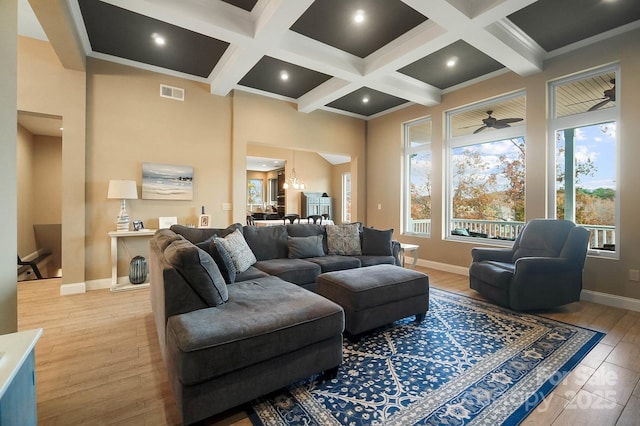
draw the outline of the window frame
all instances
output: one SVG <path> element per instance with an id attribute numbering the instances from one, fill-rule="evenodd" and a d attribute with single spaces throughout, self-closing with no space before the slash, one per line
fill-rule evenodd
<path id="1" fill-rule="evenodd" d="M 247 192 L 246 203 L 250 211 L 253 211 L 254 206 L 258 206 L 259 208 L 263 208 L 265 203 L 264 190 L 264 179 L 258 178 L 248 178 L 247 181 Z M 260 189 L 260 202 L 250 203 L 249 194 L 250 189 L 249 189 L 252 182 L 258 182 L 261 184 L 255 186 Z"/>
<path id="2" fill-rule="evenodd" d="M 410 189 L 411 181 L 410 173 L 411 169 L 410 165 L 411 161 L 410 156 L 417 153 L 427 151 L 431 152 L 431 157 L 433 160 L 432 139 L 432 135 L 430 135 L 430 140 L 418 146 L 411 147 L 409 137 L 409 127 L 419 125 L 429 121 L 433 127 L 433 121 L 431 116 L 426 116 L 402 123 L 403 149 L 403 156 L 402 171 L 403 175 L 402 186 L 401 223 L 402 235 L 412 236 L 424 238 L 431 238 L 432 232 L 432 227 L 428 226 L 428 232 L 422 233 L 408 229 L 410 223 L 412 223 L 411 217 L 411 193 Z M 431 178 L 433 177 L 432 169 L 430 170 Z"/>
<path id="3" fill-rule="evenodd" d="M 352 176 L 350 171 L 346 172 L 343 172 L 341 177 L 342 197 L 342 206 L 341 219 L 343 223 L 347 223 L 351 222 L 351 206 L 352 182 L 351 180 Z M 347 175 L 349 178 L 349 187 L 347 191 L 347 186 L 346 179 Z M 349 217 L 347 217 L 347 206 L 349 209 Z M 349 196 L 347 200 L 347 192 Z"/>
<path id="4" fill-rule="evenodd" d="M 514 241 L 506 240 L 472 237 L 468 236 L 452 235 L 453 195 L 453 149 L 518 138 L 523 138 L 526 147 L 527 143 L 526 134 L 526 116 L 524 124 L 505 128 L 489 132 L 484 132 L 452 137 L 452 115 L 488 107 L 497 103 L 524 96 L 526 110 L 526 90 L 521 90 L 482 101 L 466 106 L 450 110 L 445 112 L 445 121 L 446 135 L 444 143 L 444 204 L 444 214 L 442 230 L 442 236 L 443 240 L 489 245 L 511 247 Z M 526 204 L 525 206 L 525 218 L 526 216 Z"/>
<path id="5" fill-rule="evenodd" d="M 556 180 L 556 132 L 562 130 L 573 129 L 612 122 L 616 122 L 616 142 L 615 151 L 616 173 L 615 226 L 616 239 L 615 250 L 600 250 L 589 248 L 587 255 L 615 259 L 620 259 L 620 249 L 619 236 L 621 235 L 620 220 L 620 180 L 621 176 L 620 165 L 620 97 L 622 80 L 620 63 L 618 63 L 553 80 L 548 82 L 548 109 L 549 113 L 548 120 L 548 185 L 547 192 L 548 206 L 547 217 L 556 218 L 556 190 L 555 186 Z M 616 101 L 614 106 L 608 108 L 560 117 L 556 117 L 556 88 L 562 85 L 600 75 L 609 72 L 614 72 L 616 76 Z"/>

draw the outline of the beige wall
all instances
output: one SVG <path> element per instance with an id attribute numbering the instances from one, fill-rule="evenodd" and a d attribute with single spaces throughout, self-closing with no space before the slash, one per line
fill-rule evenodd
<path id="1" fill-rule="evenodd" d="M 106 199 L 109 179 L 129 179 L 138 182 L 140 195 L 142 162 L 150 162 L 192 166 L 194 171 L 193 201 L 162 200 L 129 200 L 127 206 L 130 218 L 143 220 L 146 228 L 157 228 L 159 216 L 176 216 L 180 224 L 195 224 L 202 205 L 211 216 L 212 227 L 227 226 L 231 219 L 231 212 L 223 210 L 222 206 L 231 200 L 230 172 L 230 134 L 231 110 L 229 97 L 212 96 L 205 85 L 90 58 L 87 62 L 87 170 L 86 177 L 87 207 L 86 280 L 93 280 L 108 277 L 110 273 L 108 232 L 115 230 L 115 219 L 119 211 L 120 201 Z M 131 238 L 124 241 L 129 252 L 120 249 L 121 263 L 128 260 L 126 255 L 146 254 L 148 241 L 144 238 Z M 185 101 L 179 101 L 159 97 L 160 83 L 185 89 Z"/>
<path id="2" fill-rule="evenodd" d="M 31 190 L 34 198 L 33 204 L 36 206 L 34 213 L 34 224 L 61 224 L 62 220 L 62 138 L 52 136 L 34 135 L 34 142 L 33 185 Z"/>
<path id="3" fill-rule="evenodd" d="M 588 257 L 583 281 L 586 289 L 640 299 L 640 285 L 628 281 L 628 268 L 640 268 L 640 229 L 637 225 L 640 214 L 640 201 L 636 183 L 640 178 L 637 160 L 640 156 L 640 144 L 637 136 L 640 132 L 640 37 L 640 29 L 623 35 L 548 61 L 544 72 L 525 78 L 509 73 L 442 96 L 442 104 L 430 109 L 416 105 L 368 122 L 367 168 L 367 225 L 400 230 L 401 198 L 402 122 L 430 115 L 433 121 L 433 176 L 433 215 L 432 220 L 433 232 L 431 238 L 422 238 L 394 235 L 404 242 L 420 244 L 419 255 L 421 259 L 467 268 L 470 262 L 471 243 L 445 241 L 442 234 L 445 207 L 443 201 L 444 179 L 443 123 L 445 111 L 513 91 L 524 89 L 527 95 L 527 154 L 526 199 L 527 219 L 547 216 L 547 171 L 545 166 L 547 153 L 546 98 L 546 85 L 548 81 L 595 67 L 619 61 L 622 67 L 618 83 L 622 94 L 619 103 L 622 113 L 618 129 L 620 153 L 620 178 L 619 186 L 621 234 L 619 239 L 621 254 L 619 261 Z M 379 202 L 383 209 L 376 209 Z"/>
<path id="4" fill-rule="evenodd" d="M 339 164 L 332 167 L 332 183 L 330 195 L 333 197 L 333 212 L 332 217 L 335 223 L 342 223 L 342 210 L 343 206 L 342 201 L 342 174 L 351 171 L 351 163 L 345 163 L 343 164 Z"/>
<path id="5" fill-rule="evenodd" d="M 34 187 L 34 178 L 33 174 L 35 158 L 34 135 L 23 127 L 19 125 L 17 125 L 17 201 L 17 209 L 18 213 L 17 222 L 17 236 L 18 254 L 23 257 L 34 252 L 36 248 L 35 235 L 33 229 L 35 211 L 34 204 L 34 198 L 32 190 Z"/>
<path id="6" fill-rule="evenodd" d="M 17 175 L 16 165 L 17 145 L 17 71 L 16 67 L 17 55 L 17 0 L 2 0 L 0 4 L 0 192 L 2 199 L 0 206 L 0 221 L 3 225 L 3 242 L 0 246 L 0 334 L 15 332 L 17 328 L 17 306 L 16 259 L 13 257 L 17 250 L 17 189 L 15 184 Z"/>
<path id="7" fill-rule="evenodd" d="M 244 187 L 246 176 L 243 170 L 247 154 L 247 144 L 258 145 L 296 150 L 296 172 L 305 182 L 310 181 L 307 191 L 319 191 L 324 192 L 331 187 L 331 170 L 324 168 L 315 156 L 307 157 L 312 153 L 318 152 L 349 155 L 352 159 L 352 169 L 354 185 L 354 216 L 365 221 L 365 176 L 364 172 L 365 148 L 365 125 L 362 120 L 322 111 L 317 111 L 307 114 L 299 112 L 293 104 L 243 92 L 235 91 L 233 102 L 233 143 L 234 187 Z M 299 205 L 299 195 L 288 190 L 287 197 L 287 208 L 291 205 Z M 287 176 L 294 158 L 290 155 L 286 157 L 277 157 L 287 159 Z M 326 174 L 327 180 L 315 180 L 306 177 Z M 322 171 L 302 168 L 299 164 L 320 167 Z M 235 193 L 234 204 L 242 203 L 241 194 Z M 256 152 L 252 146 L 252 152 Z"/>
<path id="8" fill-rule="evenodd" d="M 62 244 L 63 284 L 74 283 L 84 283 L 85 277 L 85 100 L 86 93 L 85 73 L 63 68 L 49 43 L 24 37 L 18 37 L 18 110 L 62 117 L 64 125 L 62 145 L 62 186 L 61 218 L 63 239 Z"/>
<path id="9" fill-rule="evenodd" d="M 146 228 L 157 228 L 159 216 L 176 216 L 179 223 L 196 223 L 201 204 L 212 216 L 212 227 L 223 227 L 233 222 L 245 223 L 246 217 L 246 155 L 271 156 L 287 160 L 287 174 L 295 151 L 296 170 L 311 191 L 326 191 L 331 185 L 331 165 L 312 151 L 319 148 L 326 152 L 356 152 L 363 159 L 364 141 L 362 121 L 327 113 L 301 114 L 287 103 L 244 94 L 222 97 L 211 95 L 206 85 L 89 58 L 87 62 L 87 207 L 86 280 L 106 279 L 110 273 L 108 232 L 114 230 L 119 207 L 118 200 L 106 200 L 108 181 L 115 178 L 132 179 L 141 183 L 141 162 L 151 162 L 188 165 L 194 167 L 194 200 L 187 201 L 129 200 L 128 207 L 130 217 L 143 220 Z M 147 253 L 145 238 L 125 239 L 126 250 L 119 250 L 119 267 L 121 276 L 129 256 Z M 185 88 L 184 103 L 159 97 L 159 83 Z M 287 207 L 293 212 L 299 212 L 299 193 L 287 190 Z M 233 211 L 222 210 L 224 203 L 233 203 Z"/>

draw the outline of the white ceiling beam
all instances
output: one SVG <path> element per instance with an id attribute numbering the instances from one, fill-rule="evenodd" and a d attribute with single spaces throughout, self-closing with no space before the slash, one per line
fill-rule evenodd
<path id="1" fill-rule="evenodd" d="M 241 43 L 232 44 L 218 62 L 210 74 L 209 79 L 211 93 L 223 96 L 227 95 L 238 83 L 256 64 L 263 57 L 270 46 L 278 45 L 287 32 L 289 27 L 302 15 L 312 2 L 312 0 L 268 0 L 261 3 L 261 13 L 255 16 L 253 40 L 245 40 Z"/>
<path id="2" fill-rule="evenodd" d="M 419 104 L 426 106 L 435 106 L 441 102 L 441 90 L 437 88 L 405 75 L 398 73 L 392 74 L 386 73 L 367 80 L 366 86 L 379 91 L 385 93 Z"/>
<path id="3" fill-rule="evenodd" d="M 298 98 L 298 111 L 308 113 L 320 108 L 327 104 L 336 100 L 362 87 L 362 85 L 351 81 L 347 81 L 336 78 L 333 78 L 318 86 L 304 95 Z"/>
<path id="4" fill-rule="evenodd" d="M 528 75 L 541 71 L 544 53 L 535 43 L 506 19 L 508 15 L 536 1 L 534 0 L 507 0 L 489 8 L 490 3 L 485 2 L 484 7 L 477 16 L 473 16 L 474 6 L 470 0 L 457 0 L 452 2 L 445 0 L 431 0 L 427 2 L 420 0 L 401 0 L 408 5 L 437 23 L 447 31 L 452 38 L 463 40 L 520 75 Z"/>

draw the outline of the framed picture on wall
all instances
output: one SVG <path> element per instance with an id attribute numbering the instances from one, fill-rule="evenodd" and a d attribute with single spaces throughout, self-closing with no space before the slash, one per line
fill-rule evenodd
<path id="1" fill-rule="evenodd" d="M 142 199 L 171 200 L 193 200 L 193 167 L 189 166 L 174 165 L 166 164 L 143 162 L 142 167 Z"/>

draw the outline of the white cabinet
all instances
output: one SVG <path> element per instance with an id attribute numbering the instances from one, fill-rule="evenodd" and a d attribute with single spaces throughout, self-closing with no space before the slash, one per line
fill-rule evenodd
<path id="1" fill-rule="evenodd" d="M 0 377 L 0 426 L 11 426 L 15 425 L 36 426 L 37 422 L 34 347 L 42 333 L 42 329 L 35 329 L 0 336 Z"/>
<path id="2" fill-rule="evenodd" d="M 327 196 L 323 197 L 323 193 L 319 192 L 301 192 L 301 217 L 305 218 L 311 215 L 327 215 L 330 219 L 332 216 L 332 198 Z"/>

